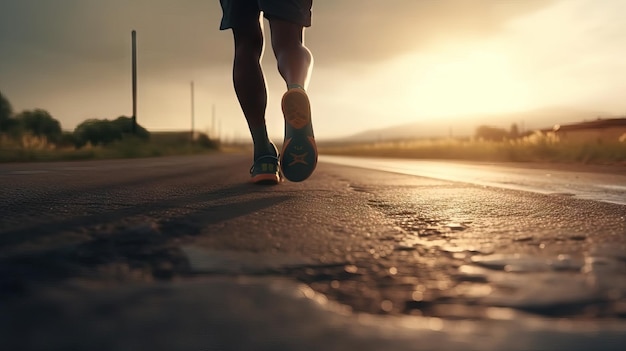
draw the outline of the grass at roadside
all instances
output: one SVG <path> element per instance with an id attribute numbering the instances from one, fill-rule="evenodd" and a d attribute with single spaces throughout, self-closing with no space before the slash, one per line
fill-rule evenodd
<path id="1" fill-rule="evenodd" d="M 123 140 L 115 142 L 106 146 L 88 146 L 78 149 L 72 147 L 60 148 L 55 148 L 44 145 L 40 145 L 25 147 L 9 143 L 3 143 L 0 147 L 0 162 L 22 162 L 45 161 L 65 161 L 80 160 L 126 158 L 157 157 L 162 156 L 199 154 L 215 152 L 219 149 L 219 145 L 216 143 L 209 144 L 184 142 L 168 143 L 156 141 L 143 141 L 139 139 L 128 138 Z"/>
<path id="2" fill-rule="evenodd" d="M 509 140 L 499 142 L 467 139 L 407 140 L 361 143 L 318 143 L 320 154 L 379 157 L 505 162 L 540 162 L 618 165 L 626 166 L 626 142 L 578 142 L 564 141 L 540 135 L 532 135 L 523 139 Z M 87 146 L 77 149 L 73 147 L 54 147 L 35 139 L 19 143 L 9 141 L 5 139 L 0 139 L 0 162 L 66 161 L 79 160 L 152 157 L 201 154 L 233 149 L 240 150 L 250 148 L 246 145 L 223 145 L 213 140 L 204 139 L 191 143 L 186 135 L 167 134 L 163 135 L 155 134 L 149 141 L 133 138 L 128 138 L 103 146 Z"/>
<path id="3" fill-rule="evenodd" d="M 464 160 L 503 162 L 546 162 L 569 163 L 598 164 L 619 164 L 626 165 L 626 142 L 603 142 L 589 143 L 561 141 L 539 136 L 517 140 L 497 141 L 442 139 L 438 140 L 413 140 L 344 144 L 321 144 L 319 148 L 321 153 L 331 155 L 339 155 L 408 158 Z"/>

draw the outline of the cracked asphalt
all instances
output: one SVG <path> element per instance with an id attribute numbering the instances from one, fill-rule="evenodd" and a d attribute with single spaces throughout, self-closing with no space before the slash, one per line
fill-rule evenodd
<path id="1" fill-rule="evenodd" d="M 248 158 L 240 155 L 220 155 L 133 160 L 0 165 L 0 338 L 3 348 L 14 350 L 120 349 L 193 350 L 397 349 L 401 350 L 458 349 L 495 350 L 620 349 L 626 340 L 626 206 L 556 195 L 548 195 L 322 163 L 307 182 L 264 187 L 247 184 Z"/>

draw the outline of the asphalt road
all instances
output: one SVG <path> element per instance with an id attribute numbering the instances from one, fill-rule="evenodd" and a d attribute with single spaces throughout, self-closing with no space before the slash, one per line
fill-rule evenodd
<path id="1" fill-rule="evenodd" d="M 506 350 L 621 350 L 626 340 L 626 206 L 622 205 L 626 177 L 622 174 L 567 172 L 540 168 L 535 177 L 529 169 L 507 165 L 508 176 L 497 166 L 440 163 L 437 170 L 425 163 L 418 167 L 401 164 L 381 166 L 372 161 L 323 158 L 315 174 L 305 182 L 260 187 L 248 184 L 249 159 L 243 155 L 223 154 L 206 156 L 107 161 L 0 165 L 0 349 L 15 350 L 355 350 Z M 570 181 L 545 181 L 546 175 Z"/>

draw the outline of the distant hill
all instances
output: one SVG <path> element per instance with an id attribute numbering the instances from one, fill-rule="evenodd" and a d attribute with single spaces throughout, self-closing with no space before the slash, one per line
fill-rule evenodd
<path id="1" fill-rule="evenodd" d="M 517 124 L 520 131 L 534 130 L 552 127 L 556 124 L 566 124 L 594 120 L 599 117 L 608 118 L 613 116 L 600 111 L 585 110 L 569 108 L 552 107 L 521 112 L 500 114 L 460 116 L 456 118 L 434 119 L 430 122 L 424 119 L 419 122 L 364 131 L 342 139 L 342 141 L 370 141 L 400 139 L 444 137 L 452 135 L 456 137 L 473 135 L 477 127 L 481 125 L 486 125 L 508 129 L 513 123 Z"/>

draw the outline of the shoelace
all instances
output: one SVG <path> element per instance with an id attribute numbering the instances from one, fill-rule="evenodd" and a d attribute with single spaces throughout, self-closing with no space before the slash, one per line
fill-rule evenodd
<path id="1" fill-rule="evenodd" d="M 250 173 L 251 175 L 254 171 L 254 169 L 258 162 L 263 159 L 269 158 L 278 163 L 279 158 L 277 157 L 279 156 L 265 155 L 264 155 L 255 160 L 251 168 L 250 169 Z"/>

